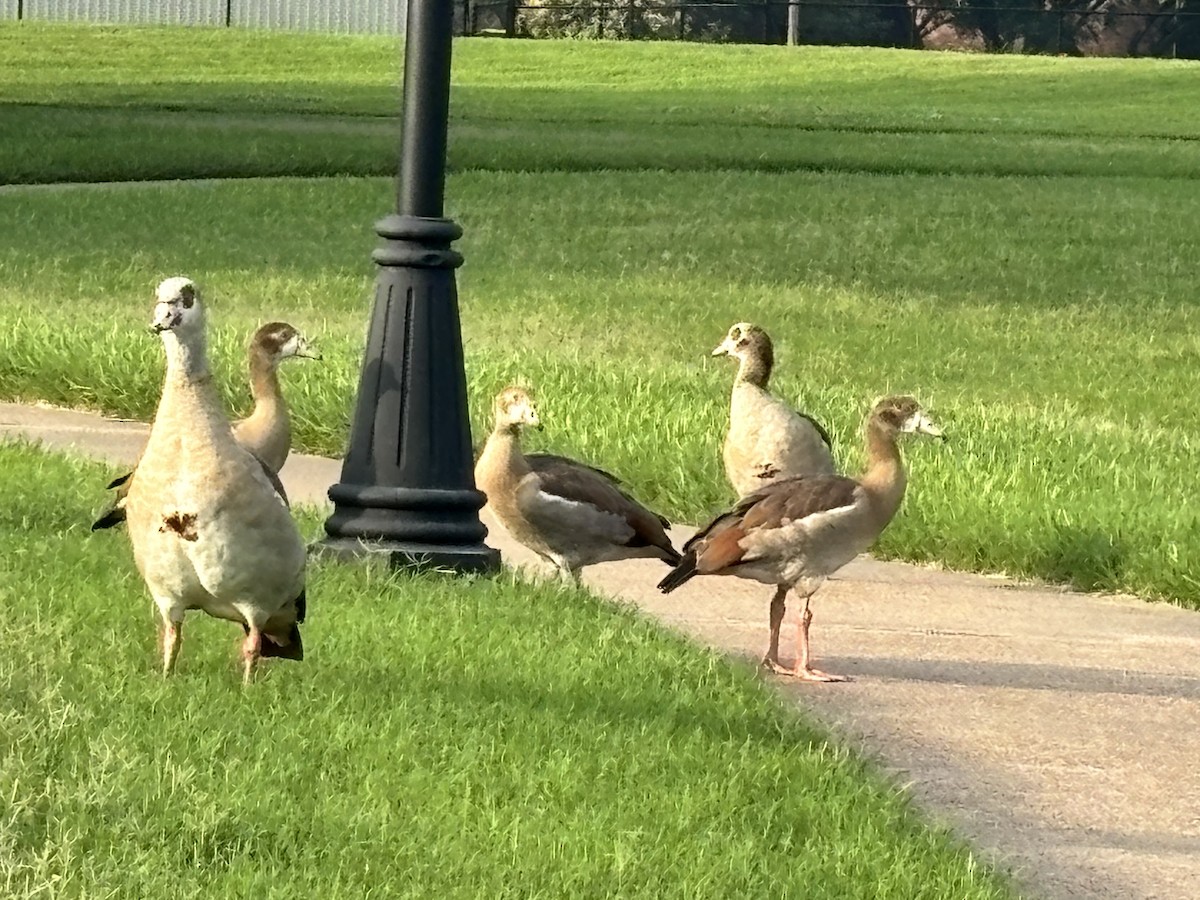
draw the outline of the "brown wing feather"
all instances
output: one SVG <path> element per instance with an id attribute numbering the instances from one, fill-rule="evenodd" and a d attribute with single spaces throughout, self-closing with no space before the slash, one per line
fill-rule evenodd
<path id="1" fill-rule="evenodd" d="M 660 548 L 671 557 L 672 564 L 679 557 L 664 530 L 670 523 L 641 505 L 618 487 L 619 481 L 608 473 L 563 457 L 547 454 L 530 461 L 544 492 L 570 500 L 589 504 L 605 512 L 621 516 L 635 532 L 634 537 L 628 542 L 629 546 L 652 546 Z"/>
<path id="2" fill-rule="evenodd" d="M 563 466 L 586 469 L 602 476 L 622 490 L 624 484 L 621 479 L 606 470 L 556 454 L 546 453 L 529 453 L 524 455 L 533 470 L 539 473 Z"/>
<path id="3" fill-rule="evenodd" d="M 786 522 L 794 522 L 812 515 L 852 504 L 859 484 L 851 478 L 835 475 L 799 476 L 777 482 L 749 495 L 740 502 L 737 509 L 747 529 L 780 527 Z"/>
<path id="4" fill-rule="evenodd" d="M 732 510 L 719 516 L 684 545 L 684 552 L 694 558 L 696 574 L 712 574 L 744 562 L 745 552 L 739 542 L 750 532 L 778 528 L 817 513 L 852 504 L 858 484 L 852 478 L 829 476 L 800 476 L 774 483 L 741 499 Z"/>

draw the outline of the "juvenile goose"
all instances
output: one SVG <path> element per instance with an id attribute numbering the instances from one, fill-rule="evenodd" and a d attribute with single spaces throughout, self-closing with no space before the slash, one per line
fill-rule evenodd
<path id="1" fill-rule="evenodd" d="M 321 359 L 301 333 L 288 323 L 273 322 L 262 326 L 252 336 L 248 349 L 249 378 L 254 405 L 251 415 L 233 424 L 233 436 L 276 474 L 281 470 L 290 452 L 291 438 L 289 409 L 279 385 L 278 368 L 283 361 L 293 358 Z M 91 526 L 92 531 L 118 526 L 125 521 L 124 503 L 133 472 L 128 472 L 111 481 L 107 487 L 118 491 L 112 503 Z"/>
<path id="2" fill-rule="evenodd" d="M 321 359 L 321 355 L 313 349 L 304 335 L 291 325 L 283 322 L 271 322 L 257 329 L 248 346 L 249 378 L 254 405 L 250 415 L 234 424 L 233 433 L 238 442 L 252 452 L 277 474 L 281 470 L 290 452 L 291 436 L 289 408 L 281 390 L 278 378 L 278 368 L 285 360 L 295 358 Z"/>
<path id="3" fill-rule="evenodd" d="M 768 385 L 774 362 L 773 344 L 767 333 L 756 325 L 742 322 L 732 325 L 723 342 L 711 352 L 713 356 L 730 355 L 740 362 L 732 390 L 729 427 L 723 448 L 723 459 L 728 479 L 740 497 L 781 479 L 803 475 L 834 474 L 830 439 L 824 428 L 812 418 L 796 411 L 768 392 Z"/>
<path id="4" fill-rule="evenodd" d="M 871 546 L 897 512 L 905 492 L 907 478 L 897 444 L 899 434 L 919 433 L 943 438 L 942 433 L 912 397 L 898 396 L 878 400 L 865 422 L 867 468 L 858 480 L 836 475 L 801 476 L 779 481 L 747 496 L 687 542 L 681 562 L 657 586 L 667 594 L 697 575 L 733 575 L 777 586 L 770 608 L 769 645 L 762 664 L 774 671 L 812 681 L 842 681 L 847 679 L 812 668 L 809 653 L 810 599 L 826 578 Z M 794 668 L 788 669 L 781 665 L 778 654 L 779 633 L 789 588 L 803 598 Z"/>
<path id="5" fill-rule="evenodd" d="M 525 390 L 512 386 L 499 393 L 494 402 L 495 425 L 476 464 L 475 479 L 497 519 L 518 541 L 555 566 L 564 580 L 578 581 L 580 567 L 594 563 L 627 558 L 657 558 L 673 565 L 681 559 L 664 530 L 670 524 L 629 497 L 612 475 L 561 456 L 543 454 L 528 459 L 520 449 L 520 432 L 523 427 L 541 427 L 535 404 Z"/>
<path id="6" fill-rule="evenodd" d="M 305 546 L 269 469 L 235 440 L 212 381 L 206 357 L 205 319 L 198 291 L 190 280 L 177 276 L 159 284 L 151 329 L 161 336 L 168 360 L 158 411 L 125 503 L 130 541 L 138 567 L 165 623 L 162 642 L 164 675 L 172 672 L 181 643 L 181 628 L 185 612 L 192 608 L 241 624 L 247 634 L 242 646 L 245 682 L 249 683 L 259 655 L 304 658 L 298 625 L 305 617 Z"/>

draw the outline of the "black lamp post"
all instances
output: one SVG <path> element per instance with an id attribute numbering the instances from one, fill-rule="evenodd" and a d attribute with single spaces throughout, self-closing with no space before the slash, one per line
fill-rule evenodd
<path id="1" fill-rule="evenodd" d="M 402 142 L 397 212 L 376 223 L 383 244 L 372 255 L 380 268 L 349 444 L 339 483 L 328 490 L 336 508 L 326 523 L 323 549 L 341 554 L 387 553 L 393 565 L 447 568 L 462 572 L 487 572 L 499 569 L 499 552 L 483 544 L 486 531 L 478 515 L 485 498 L 474 486 L 462 345 L 454 270 L 463 260 L 449 245 L 462 234 L 460 226 L 443 216 L 452 30 L 452 0 L 408 0 Z"/>

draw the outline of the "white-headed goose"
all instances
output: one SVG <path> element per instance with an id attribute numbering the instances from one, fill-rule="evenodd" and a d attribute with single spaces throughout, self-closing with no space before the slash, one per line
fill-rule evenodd
<path id="1" fill-rule="evenodd" d="M 298 625 L 305 616 L 305 547 L 271 470 L 235 440 L 212 381 L 206 356 L 205 319 L 198 291 L 190 280 L 177 276 L 159 284 L 151 329 L 161 335 L 168 361 L 159 405 L 135 478 L 131 480 L 125 505 L 128 530 L 136 562 L 164 622 L 162 646 L 164 675 L 172 671 L 180 645 L 184 613 L 192 608 L 241 624 L 247 635 L 242 646 L 245 679 L 248 683 L 259 655 L 302 659 L 303 651 Z"/>
<path id="2" fill-rule="evenodd" d="M 273 322 L 262 326 L 252 336 L 248 348 L 249 379 L 254 405 L 251 415 L 233 424 L 234 437 L 275 473 L 281 470 L 290 452 L 291 441 L 290 414 L 278 380 L 278 368 L 283 361 L 293 358 L 321 358 L 301 333 L 291 325 L 283 322 Z M 128 472 L 109 483 L 108 488 L 119 491 L 113 502 L 92 524 L 91 531 L 119 526 L 125 519 L 124 503 L 133 472 Z"/>
<path id="3" fill-rule="evenodd" d="M 685 545 L 683 559 L 657 586 L 666 594 L 698 575 L 733 575 L 777 586 L 770 608 L 770 635 L 764 665 L 778 672 L 817 682 L 846 680 L 812 668 L 809 653 L 810 598 L 826 578 L 872 545 L 897 512 L 905 492 L 906 475 L 897 444 L 899 434 L 918 433 L 940 437 L 942 433 L 913 398 L 901 396 L 878 400 L 867 418 L 865 428 L 867 455 L 866 471 L 858 480 L 836 475 L 801 476 L 776 482 L 741 499 L 730 511 L 719 516 Z M 794 668 L 782 667 L 778 654 L 779 632 L 789 588 L 803 598 Z"/>
<path id="4" fill-rule="evenodd" d="M 802 475 L 831 474 L 835 472 L 829 436 L 823 427 L 812 418 L 796 411 L 769 392 L 768 385 L 774 362 L 773 344 L 767 333 L 758 326 L 743 322 L 732 325 L 724 341 L 712 351 L 712 356 L 729 355 L 740 361 L 731 396 L 729 429 L 723 447 L 723 458 L 727 477 L 739 496 L 744 496 L 775 481 Z"/>
<path id="5" fill-rule="evenodd" d="M 547 454 L 525 457 L 520 446 L 520 430 L 526 426 L 541 427 L 535 405 L 525 389 L 509 386 L 496 397 L 494 406 L 495 424 L 475 467 L 475 480 L 497 519 L 518 541 L 555 566 L 565 580 L 577 581 L 580 567 L 599 562 L 630 558 L 657 558 L 673 565 L 681 559 L 664 530 L 670 524 L 628 496 L 612 475 L 564 457 Z"/>

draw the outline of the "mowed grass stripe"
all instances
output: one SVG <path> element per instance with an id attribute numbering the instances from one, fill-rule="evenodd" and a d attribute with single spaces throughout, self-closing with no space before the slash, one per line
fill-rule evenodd
<path id="1" fill-rule="evenodd" d="M 868 132 L 715 124 L 648 126 L 627 123 L 516 122 L 466 119 L 451 124 L 449 162 L 451 171 L 571 172 L 645 170 L 669 172 L 742 171 L 781 172 L 808 171 L 886 174 L 972 174 L 993 177 L 1142 177 L 1195 180 L 1200 172 L 1200 142 L 1133 138 L 1010 136 L 956 132 Z M 398 126 L 384 119 L 313 116 L 289 116 L 16 106 L 4 108 L 0 128 L 0 168 L 7 184 L 224 177 L 382 175 L 396 171 Z"/>
<path id="2" fill-rule="evenodd" d="M 486 41 L 465 39 L 454 42 L 454 103 L 457 109 L 521 121 L 533 114 L 573 122 L 605 110 L 611 120 L 648 114 L 665 124 L 673 118 L 751 124 L 758 122 L 865 127 L 968 127 L 986 131 L 1026 130 L 1113 135 L 1200 136 L 1200 111 L 1193 102 L 1197 62 L 1167 60 L 1070 59 L 1034 56 L 933 53 L 857 48 L 722 46 L 667 42 L 588 42 Z M 23 102 L 173 104 L 190 109 L 395 114 L 401 65 L 398 39 L 195 28 L 86 27 L 29 23 L 0 23 L 0 100 Z M 163 65 L 173 43 L 187 40 L 189 65 Z"/>
<path id="3" fill-rule="evenodd" d="M 310 576 L 305 662 L 268 665 L 249 689 L 241 689 L 235 664 L 240 628 L 196 615 L 186 621 L 179 673 L 168 681 L 158 676 L 154 616 L 121 533 L 87 534 L 87 524 L 105 468 L 0 443 L 1 540 L 0 722 L 0 888 L 6 896 L 312 896 L 715 897 L 795 894 L 808 897 L 993 900 L 1013 896 L 1006 884 L 941 831 L 929 829 L 885 780 L 799 719 L 743 665 L 730 663 L 584 592 L 512 581 L 387 577 L 369 569 L 317 563 Z"/>

